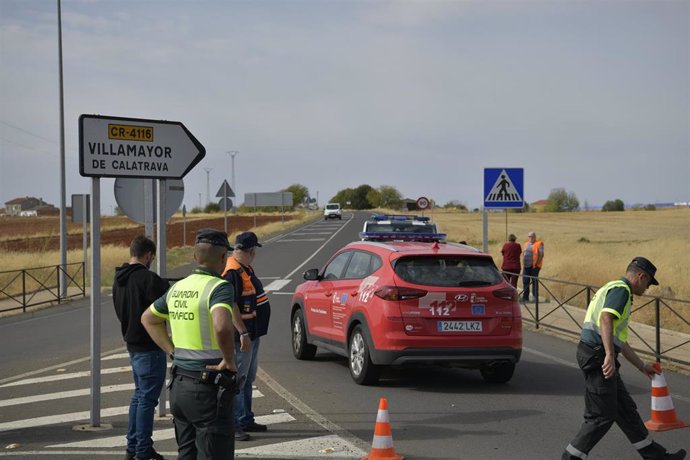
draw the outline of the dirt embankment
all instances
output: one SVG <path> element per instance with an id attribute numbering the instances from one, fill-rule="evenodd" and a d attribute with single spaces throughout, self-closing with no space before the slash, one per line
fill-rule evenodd
<path id="1" fill-rule="evenodd" d="M 0 250 L 11 252 L 38 252 L 50 250 L 59 250 L 60 241 L 59 232 L 59 218 L 47 217 L 40 218 L 23 217 L 2 217 L 0 221 Z M 187 220 L 186 229 L 182 219 L 167 223 L 167 248 L 183 246 L 185 232 L 187 245 L 193 244 L 197 230 L 204 228 L 224 229 L 224 217 L 216 217 Z M 115 219 L 119 220 L 121 226 L 127 223 L 131 223 L 128 218 L 116 217 L 104 219 L 113 219 L 107 224 L 101 223 L 101 245 L 115 245 L 128 246 L 135 236 L 144 233 L 144 225 L 127 228 L 107 228 L 117 226 Z M 240 231 L 251 230 L 255 225 L 255 216 L 228 216 L 228 229 L 231 234 Z M 81 249 L 83 244 L 83 237 L 81 232 L 82 224 L 68 224 L 67 249 Z M 283 220 L 281 215 L 256 216 L 256 227 Z M 284 220 L 291 220 L 290 216 L 286 215 Z"/>

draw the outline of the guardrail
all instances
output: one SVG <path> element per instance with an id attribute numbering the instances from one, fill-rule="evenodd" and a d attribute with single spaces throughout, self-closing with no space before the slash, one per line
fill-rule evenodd
<path id="1" fill-rule="evenodd" d="M 690 301 L 668 297 L 643 295 L 635 296 L 629 328 L 630 335 L 628 341 L 636 351 L 652 356 L 659 362 L 663 359 L 685 366 L 690 366 Z M 537 293 L 535 301 L 527 303 L 520 300 L 523 308 L 523 319 L 534 324 L 536 328 L 545 328 L 579 338 L 586 309 L 598 287 L 548 278 L 526 276 L 536 283 Z M 521 300 L 525 290 L 519 290 Z"/>
<path id="2" fill-rule="evenodd" d="M 86 276 L 83 262 L 66 264 L 64 267 L 60 265 L 39 267 L 17 270 L 4 271 L 0 272 L 0 312 L 5 312 L 19 310 L 26 312 L 26 308 L 55 302 L 59 303 L 72 298 L 85 296 Z M 67 285 L 63 287 L 61 283 L 62 273 Z M 64 289 L 65 295 L 60 295 Z"/>

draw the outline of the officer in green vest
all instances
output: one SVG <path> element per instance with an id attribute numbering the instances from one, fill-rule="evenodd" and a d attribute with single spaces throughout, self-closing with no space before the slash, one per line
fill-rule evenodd
<path id="1" fill-rule="evenodd" d="M 233 400 L 236 390 L 236 367 L 234 359 L 234 335 L 233 316 L 235 309 L 233 287 L 219 275 L 225 267 L 230 247 L 226 233 L 211 229 L 202 229 L 197 232 L 194 254 L 198 267 L 187 277 L 174 284 L 163 297 L 156 300 L 142 316 L 142 323 L 155 342 L 173 358 L 170 387 L 170 404 L 174 422 L 176 439 L 178 446 L 178 460 L 230 460 L 234 458 L 234 427 Z M 172 337 L 168 336 L 165 324 L 166 319 L 170 325 Z"/>
<path id="2" fill-rule="evenodd" d="M 682 449 L 672 454 L 667 452 L 665 448 L 650 439 L 648 431 L 637 411 L 637 407 L 620 377 L 618 356 L 619 352 L 641 372 L 650 377 L 657 373 L 650 363 L 643 362 L 627 342 L 629 321 L 632 309 L 633 295 L 642 295 L 650 285 L 659 285 L 655 278 L 656 267 L 645 257 L 635 257 L 628 266 L 624 277 L 606 284 L 596 292 L 588 307 L 576 356 L 585 379 L 585 419 L 578 433 L 562 454 L 562 460 L 586 459 L 589 453 L 608 431 L 615 421 L 642 458 L 646 460 L 682 460 L 687 452 Z"/>

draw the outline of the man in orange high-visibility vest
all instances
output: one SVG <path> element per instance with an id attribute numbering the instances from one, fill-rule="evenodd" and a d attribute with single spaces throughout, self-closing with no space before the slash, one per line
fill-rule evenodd
<path id="1" fill-rule="evenodd" d="M 537 240 L 535 232 L 531 231 L 528 234 L 528 239 L 523 246 L 523 302 L 529 302 L 530 283 L 532 286 L 533 299 L 536 300 L 538 293 L 538 282 L 537 278 L 543 263 L 544 253 L 544 244 L 542 240 Z"/>

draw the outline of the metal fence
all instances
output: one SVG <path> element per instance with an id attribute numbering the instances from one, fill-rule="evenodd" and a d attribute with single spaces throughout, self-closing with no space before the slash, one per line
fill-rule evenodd
<path id="1" fill-rule="evenodd" d="M 628 341 L 637 352 L 653 356 L 658 362 L 662 359 L 685 366 L 690 366 L 690 301 L 667 297 L 643 295 L 635 296 L 629 328 L 630 335 Z M 598 288 L 594 286 L 541 277 L 527 277 L 536 283 L 537 294 L 532 302 L 521 301 L 523 308 L 523 320 L 533 323 L 535 327 L 553 330 L 575 337 L 579 337 L 582 327 L 584 315 L 587 307 Z M 520 290 L 520 300 L 524 291 Z"/>
<path id="2" fill-rule="evenodd" d="M 86 276 L 84 262 L 70 264 L 39 267 L 17 270 L 4 271 L 0 272 L 0 312 L 5 312 L 19 310 L 26 312 L 27 308 L 56 302 L 61 303 L 72 298 L 85 296 Z M 67 286 L 61 286 L 61 279 L 63 274 Z"/>

